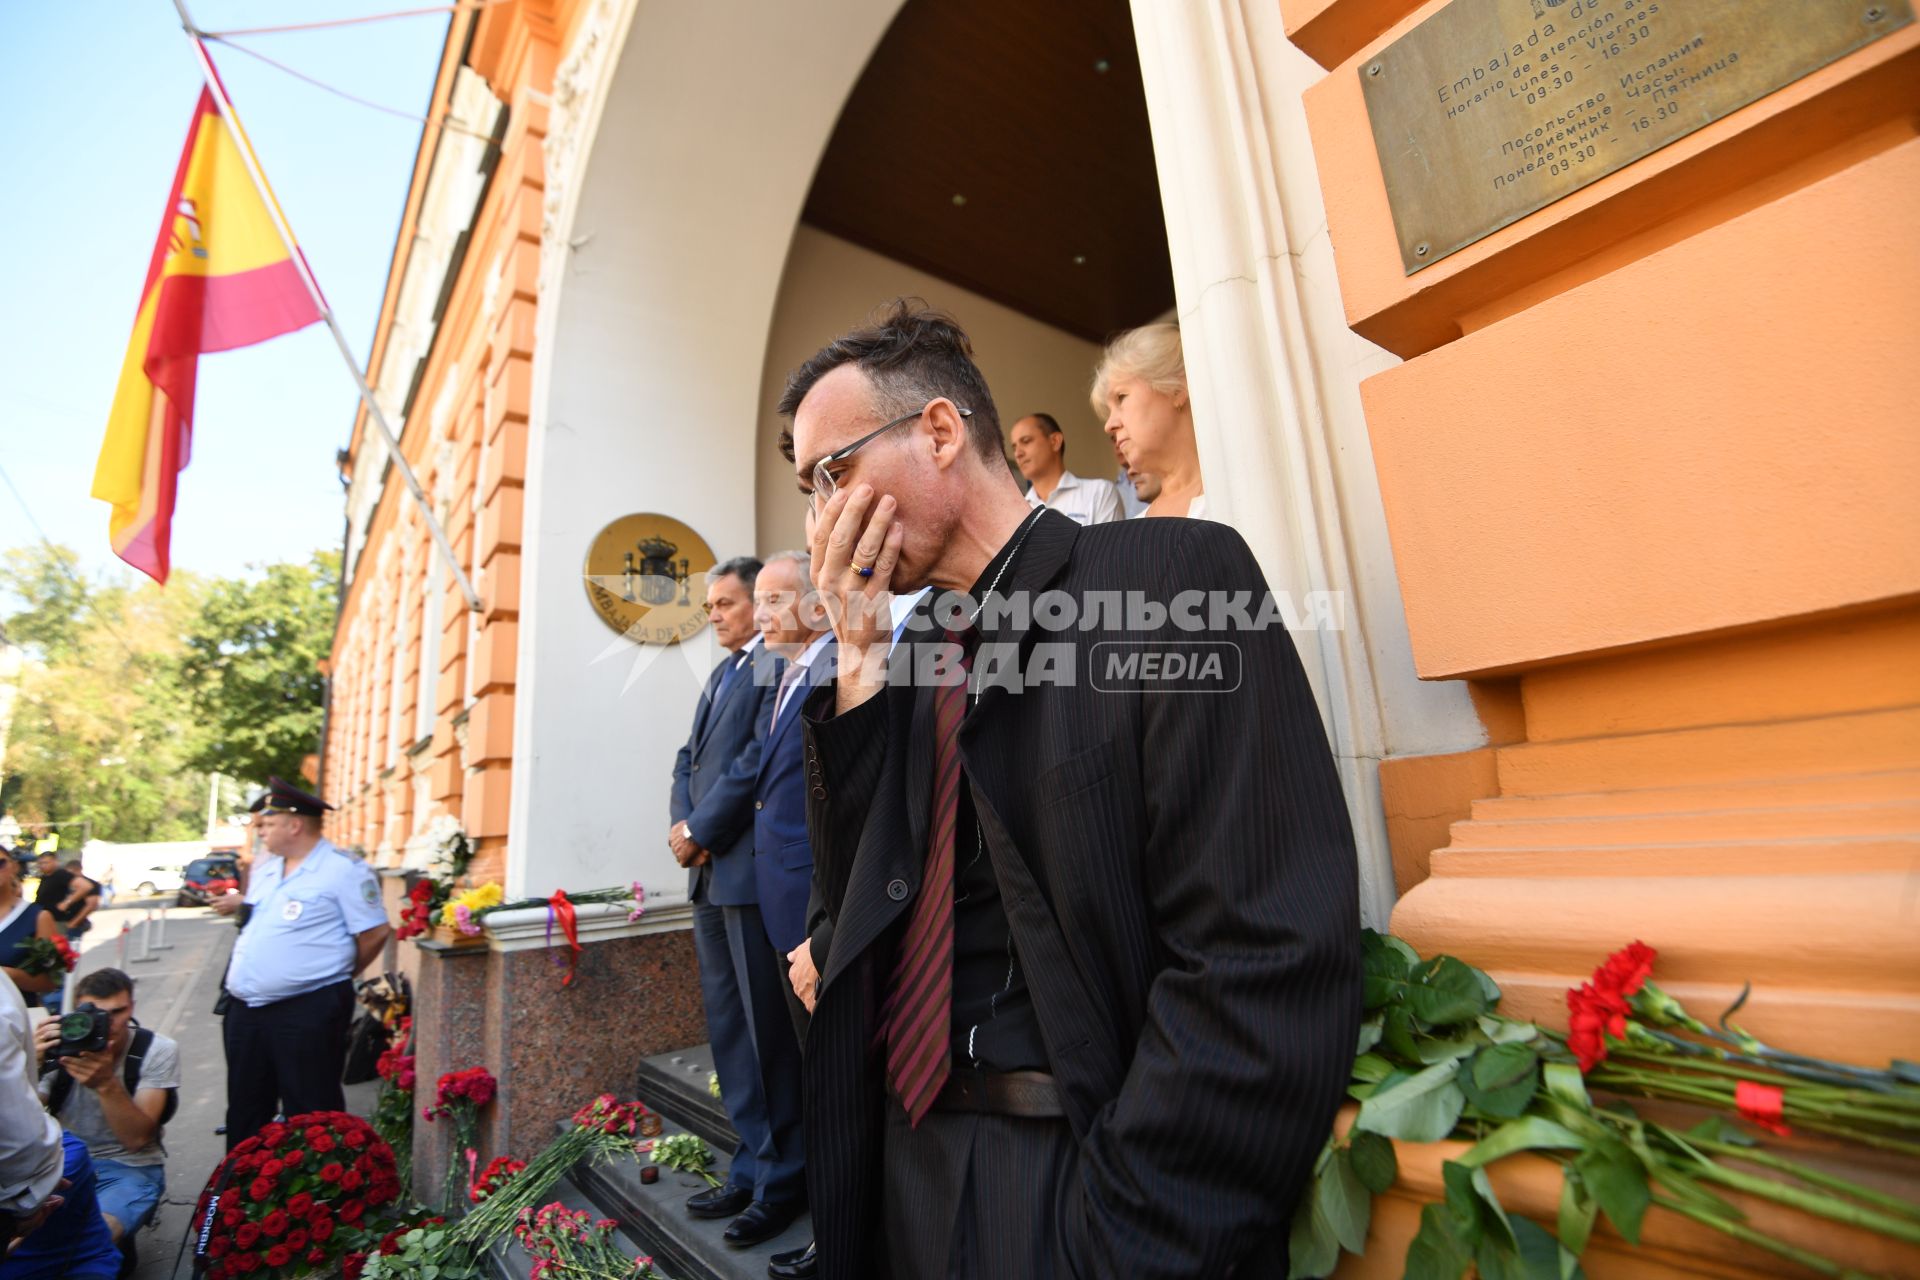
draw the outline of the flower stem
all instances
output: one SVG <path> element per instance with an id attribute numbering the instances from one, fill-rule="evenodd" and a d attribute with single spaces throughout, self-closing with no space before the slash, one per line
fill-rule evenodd
<path id="1" fill-rule="evenodd" d="M 1850 1274 L 1838 1264 L 1824 1257 L 1773 1238 L 1742 1224 L 1681 1201 L 1655 1194 L 1653 1204 L 1684 1215 L 1734 1238 L 1792 1260 L 1825 1276 L 1840 1277 Z"/>
<path id="2" fill-rule="evenodd" d="M 1688 1144 L 1703 1151 L 1782 1172 L 1801 1181 L 1872 1203 L 1904 1217 L 1920 1218 L 1920 1206 L 1855 1182 L 1805 1166 L 1757 1148 L 1750 1148 L 1689 1134 L 1685 1137 Z"/>
<path id="3" fill-rule="evenodd" d="M 1701 1158 L 1692 1171 L 1699 1179 L 1717 1183 L 1812 1214 L 1914 1244 L 1920 1244 L 1920 1222 L 1907 1222 L 1821 1193 L 1788 1186 L 1769 1179 L 1733 1170 Z"/>

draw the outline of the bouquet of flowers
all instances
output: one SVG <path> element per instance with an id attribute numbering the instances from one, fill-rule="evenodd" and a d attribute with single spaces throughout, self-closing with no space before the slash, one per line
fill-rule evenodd
<path id="1" fill-rule="evenodd" d="M 402 913 L 401 923 L 396 930 L 396 938 L 403 941 L 429 932 L 432 926 L 432 917 L 436 909 L 435 896 L 435 885 L 430 881 L 423 879 L 416 882 L 409 891 L 406 906 Z"/>
<path id="2" fill-rule="evenodd" d="M 537 1209 L 523 1208 L 514 1229 L 515 1237 L 534 1261 L 533 1277 L 555 1276 L 573 1280 L 657 1280 L 650 1256 L 629 1256 L 614 1239 L 618 1224 L 612 1219 L 594 1219 L 585 1210 L 572 1210 L 555 1201 Z"/>
<path id="3" fill-rule="evenodd" d="M 721 1186 L 721 1180 L 707 1170 L 714 1157 L 706 1143 L 696 1135 L 689 1133 L 681 1133 L 659 1138 L 652 1143 L 651 1162 L 679 1171 L 697 1174 L 712 1187 Z"/>
<path id="4" fill-rule="evenodd" d="M 1718 1188 L 1906 1243 L 1920 1245 L 1920 1206 L 1764 1148 L 1765 1138 L 1733 1122 L 1734 1116 L 1766 1134 L 1782 1135 L 1788 1124 L 1912 1155 L 1920 1128 L 1920 1075 L 1910 1063 L 1876 1071 L 1773 1050 L 1722 1019 L 1722 1030 L 1707 1027 L 1650 980 L 1658 953 L 1638 941 L 1613 955 L 1568 996 L 1571 1018 L 1568 1036 L 1495 1013 L 1501 991 L 1486 974 L 1450 956 L 1424 960 L 1400 938 L 1364 932 L 1366 1010 L 1348 1094 L 1361 1102 L 1350 1133 L 1329 1139 L 1295 1215 L 1290 1245 L 1291 1277 L 1325 1277 L 1345 1250 L 1359 1254 L 1366 1244 L 1372 1197 L 1392 1187 L 1398 1173 L 1393 1139 L 1418 1143 L 1458 1137 L 1474 1145 L 1443 1166 L 1444 1202 L 1426 1206 L 1406 1259 L 1407 1275 L 1457 1280 L 1471 1265 L 1487 1276 L 1573 1276 L 1600 1213 L 1629 1244 L 1638 1244 L 1646 1212 L 1654 1205 L 1828 1276 L 1851 1275 L 1843 1265 L 1769 1232 L 1775 1220 L 1752 1220 Z M 1524 1150 L 1556 1161 L 1565 1171 L 1555 1233 L 1501 1206 L 1484 1166 Z M 1622 1101 L 1595 1104 L 1588 1087 L 1712 1108 L 1703 1121 L 1685 1129 L 1639 1114 Z"/>
<path id="5" fill-rule="evenodd" d="M 465 936 L 478 936 L 482 931 L 478 917 L 489 909 L 500 905 L 504 899 L 503 889 L 498 883 L 489 882 L 481 886 L 455 892 L 441 907 L 436 918 L 439 924 L 456 928 Z"/>
<path id="6" fill-rule="evenodd" d="M 444 1230 L 419 1230 L 403 1234 L 394 1253 L 369 1258 L 365 1280 L 416 1276 L 432 1265 L 443 1280 L 477 1274 L 480 1256 L 496 1241 L 513 1232 L 523 1212 L 544 1200 L 561 1177 L 580 1163 L 596 1164 L 635 1151 L 634 1135 L 648 1110 L 639 1102 L 621 1103 L 611 1095 L 602 1095 L 575 1112 L 572 1127 L 513 1174 L 494 1179 L 489 1193 L 459 1222 Z"/>
<path id="7" fill-rule="evenodd" d="M 526 1162 L 505 1155 L 494 1158 L 482 1171 L 469 1190 L 469 1198 L 472 1203 L 481 1203 L 504 1185 L 506 1181 L 526 1168 Z"/>
<path id="8" fill-rule="evenodd" d="M 391 1150 L 364 1120 L 341 1112 L 314 1112 L 270 1125 L 235 1148 L 212 1176 L 195 1212 L 193 1236 L 203 1237 L 208 1273 L 217 1280 L 235 1276 L 294 1277 L 340 1265 L 368 1233 L 387 1228 L 401 1189 Z"/>
<path id="9" fill-rule="evenodd" d="M 493 1101 L 497 1093 L 497 1081 L 483 1066 L 444 1073 L 437 1083 L 435 1102 L 423 1110 L 422 1116 L 430 1122 L 442 1117 L 448 1118 L 454 1126 L 454 1141 L 444 1187 L 444 1205 L 455 1205 L 468 1185 L 460 1170 L 475 1159 L 478 1143 L 478 1112 Z"/>
<path id="10" fill-rule="evenodd" d="M 466 871 L 473 857 L 472 845 L 456 821 L 446 814 L 433 820 L 428 835 L 437 842 L 423 875 L 409 890 L 407 903 L 396 936 L 401 940 L 417 937 L 430 931 L 445 904 L 454 896 L 454 884 Z M 453 924 L 450 917 L 445 923 Z"/>
<path id="11" fill-rule="evenodd" d="M 413 1101 L 416 1078 L 415 1058 L 411 1050 L 411 1016 L 403 1016 L 398 1022 L 392 1044 L 377 1059 L 376 1070 L 383 1083 L 371 1121 L 374 1128 L 395 1152 L 396 1167 L 403 1184 L 410 1182 L 413 1121 Z"/>
<path id="12" fill-rule="evenodd" d="M 16 966 L 30 978 L 71 972 L 78 963 L 79 955 L 71 946 L 65 937 L 57 935 L 52 938 L 30 937 L 19 944 L 20 963 Z"/>

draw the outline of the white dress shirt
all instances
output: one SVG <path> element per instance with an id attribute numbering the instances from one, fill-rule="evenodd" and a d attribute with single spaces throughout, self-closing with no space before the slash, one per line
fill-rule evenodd
<path id="1" fill-rule="evenodd" d="M 1083 525 L 1104 523 L 1122 519 L 1123 509 L 1119 494 L 1113 483 L 1105 480 L 1080 478 L 1070 471 L 1063 471 L 1050 497 L 1043 504 Z M 1026 496 L 1029 507 L 1036 508 L 1043 505 L 1035 486 L 1028 488 Z"/>
<path id="2" fill-rule="evenodd" d="M 22 995 L 9 979 L 0 978 L 0 1059 L 0 1211 L 23 1215 L 45 1201 L 54 1191 L 64 1172 L 64 1155 L 60 1123 L 41 1106 L 35 1087 L 37 1063 L 30 1019 Z"/>
<path id="3" fill-rule="evenodd" d="M 829 630 L 817 636 L 800 655 L 790 660 L 776 696 L 776 703 L 771 724 L 778 725 L 795 687 L 804 685 L 807 680 L 807 673 L 834 636 Z"/>

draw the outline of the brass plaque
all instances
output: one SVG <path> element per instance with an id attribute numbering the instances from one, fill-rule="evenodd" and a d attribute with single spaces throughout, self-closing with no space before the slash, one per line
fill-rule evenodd
<path id="1" fill-rule="evenodd" d="M 1407 275 L 1914 20 L 1910 0 L 1454 0 L 1358 69 Z"/>
<path id="2" fill-rule="evenodd" d="M 602 529 L 589 547 L 583 571 L 588 601 L 605 624 L 638 644 L 672 645 L 691 638 L 709 623 L 705 608 L 706 574 L 717 561 L 707 543 L 685 523 L 663 515 L 647 513 L 624 516 Z"/>

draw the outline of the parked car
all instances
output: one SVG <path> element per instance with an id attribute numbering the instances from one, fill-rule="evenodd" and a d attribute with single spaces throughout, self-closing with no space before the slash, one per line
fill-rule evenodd
<path id="1" fill-rule="evenodd" d="M 180 906 L 205 905 L 214 897 L 223 894 L 229 889 L 238 887 L 238 864 L 232 857 L 206 857 L 194 859 L 185 869 L 177 897 Z"/>
<path id="2" fill-rule="evenodd" d="M 157 865 L 135 870 L 128 878 L 132 886 L 130 890 L 122 889 L 116 884 L 116 892 L 140 898 L 164 895 L 171 892 L 179 892 L 183 883 L 183 867 L 177 865 Z"/>

